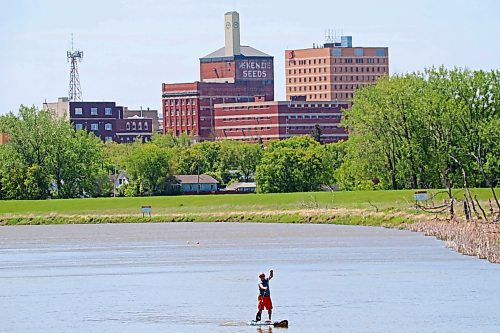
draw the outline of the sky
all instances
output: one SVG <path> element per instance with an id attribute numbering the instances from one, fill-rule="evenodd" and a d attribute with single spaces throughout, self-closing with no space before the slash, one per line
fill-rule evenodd
<path id="1" fill-rule="evenodd" d="M 284 59 L 286 49 L 301 49 L 324 43 L 326 31 L 353 36 L 353 46 L 389 47 L 390 74 L 419 71 L 432 66 L 463 67 L 488 70 L 500 68 L 500 0 L 494 0 L 377 0 L 336 1 L 332 0 L 184 0 L 89 0 L 79 1 L 57 0 L 0 0 L 0 114 L 17 111 L 21 104 L 40 108 L 44 101 L 50 102 L 68 94 L 70 68 L 65 52 L 71 49 L 71 37 L 73 33 L 74 48 L 84 52 L 83 61 L 78 64 L 83 101 L 115 101 L 119 105 L 131 108 L 161 109 L 161 83 L 193 82 L 199 79 L 199 59 L 224 45 L 224 13 L 235 10 L 240 13 L 241 44 L 251 46 L 275 57 L 275 98 L 282 101 L 285 96 Z"/>

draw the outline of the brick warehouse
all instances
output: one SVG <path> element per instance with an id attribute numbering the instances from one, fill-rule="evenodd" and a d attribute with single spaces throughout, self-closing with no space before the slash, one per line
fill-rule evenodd
<path id="1" fill-rule="evenodd" d="M 268 101 L 257 97 L 255 102 L 222 104 L 215 105 L 215 125 L 216 139 L 227 139 L 253 142 L 285 139 L 293 136 L 310 134 L 317 124 L 321 127 L 323 144 L 347 139 L 347 132 L 339 125 L 343 111 L 349 105 L 326 101 L 316 102 L 300 101 L 296 100 L 288 102 L 282 101 Z"/>
<path id="2" fill-rule="evenodd" d="M 290 100 L 295 96 L 306 96 L 307 101 L 336 100 L 350 100 L 353 96 L 355 89 L 368 85 L 374 84 L 378 78 L 389 73 L 388 47 L 352 47 L 352 36 L 342 36 L 340 42 L 325 43 L 322 47 L 315 47 L 306 49 L 286 50 L 285 57 L 286 99 Z"/>
<path id="3" fill-rule="evenodd" d="M 200 58 L 200 81 L 189 83 L 162 84 L 163 132 L 172 131 L 176 136 L 184 132 L 199 141 L 216 139 L 214 117 L 214 105 L 222 103 L 243 102 L 249 102 L 254 100 L 256 96 L 263 96 L 267 100 L 274 100 L 274 72 L 273 57 L 249 46 L 240 46 L 240 32 L 239 15 L 235 12 L 225 13 L 225 46 L 204 57 Z"/>

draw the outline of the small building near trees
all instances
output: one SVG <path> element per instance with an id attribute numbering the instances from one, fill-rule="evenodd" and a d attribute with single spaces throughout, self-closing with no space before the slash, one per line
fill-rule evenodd
<path id="1" fill-rule="evenodd" d="M 175 178 L 177 182 L 176 186 L 178 186 L 181 193 L 185 194 L 189 194 L 204 193 L 202 194 L 211 193 L 217 191 L 219 182 L 215 179 L 209 175 L 204 174 L 200 175 L 176 175 Z"/>
<path id="2" fill-rule="evenodd" d="M 256 191 L 256 183 L 254 182 L 236 182 L 226 186 L 225 190 L 227 191 L 231 191 L 248 193 L 252 193 Z"/>

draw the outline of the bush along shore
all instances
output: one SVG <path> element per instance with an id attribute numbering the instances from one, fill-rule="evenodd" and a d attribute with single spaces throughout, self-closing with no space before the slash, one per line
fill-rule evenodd
<path id="1" fill-rule="evenodd" d="M 404 225 L 402 228 L 413 231 L 422 232 L 426 235 L 430 236 L 434 236 L 439 239 L 445 241 L 447 247 L 451 248 L 465 255 L 476 256 L 481 259 L 486 259 L 493 263 L 500 263 L 500 223 L 484 222 L 474 221 L 476 222 L 466 222 L 455 220 L 444 220 L 434 219 L 436 220 L 422 221 Z"/>
<path id="2" fill-rule="evenodd" d="M 478 221 L 467 221 L 456 218 L 452 220 L 437 217 L 433 218 L 427 214 L 406 213 L 401 211 L 382 212 L 363 209 L 319 209 L 284 210 L 280 211 L 276 210 L 253 212 L 248 211 L 225 213 L 209 213 L 158 215 L 144 217 L 140 215 L 72 215 L 40 216 L 0 217 L 0 225 L 33 225 L 56 224 L 88 224 L 111 223 L 150 223 L 173 222 L 218 222 L 307 223 L 349 225 L 377 226 L 421 232 L 428 236 L 433 236 L 445 242 L 447 246 L 465 255 L 476 256 L 494 263 L 500 263 L 500 223 L 489 223 Z"/>

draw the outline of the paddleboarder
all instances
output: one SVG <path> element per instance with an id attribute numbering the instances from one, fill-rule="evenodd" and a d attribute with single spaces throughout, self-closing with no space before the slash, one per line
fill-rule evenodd
<path id="1" fill-rule="evenodd" d="M 273 270 L 271 268 L 268 279 L 263 272 L 259 274 L 260 282 L 258 285 L 259 290 L 258 303 L 258 311 L 256 315 L 256 322 L 260 321 L 261 319 L 262 310 L 267 309 L 268 313 L 269 321 L 271 321 L 273 307 L 270 293 L 270 289 L 269 282 L 273 277 Z"/>

